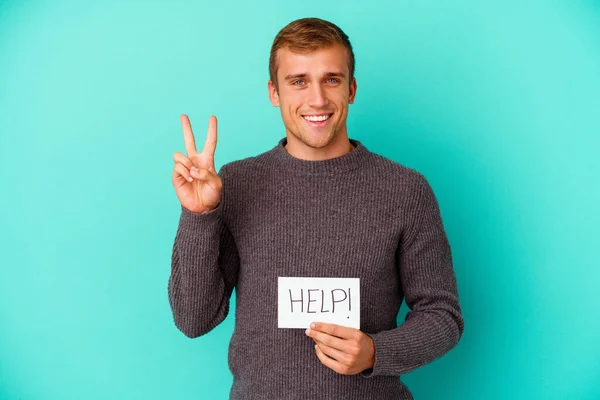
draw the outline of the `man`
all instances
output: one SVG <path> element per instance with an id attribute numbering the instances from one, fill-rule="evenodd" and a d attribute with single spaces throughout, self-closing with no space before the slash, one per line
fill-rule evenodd
<path id="1" fill-rule="evenodd" d="M 218 121 L 211 115 L 204 149 L 198 153 L 188 116 L 181 117 L 187 154 L 174 153 L 173 184 L 182 206 L 173 252 L 168 294 L 176 326 L 189 337 L 198 337 L 212 330 L 228 316 L 230 295 L 236 289 L 235 329 L 229 347 L 229 366 L 234 378 L 230 399 L 413 399 L 411 393 L 398 377 L 444 355 L 458 343 L 464 328 L 449 245 L 441 220 L 438 203 L 424 175 L 368 150 L 360 141 L 348 137 L 346 122 L 349 104 L 353 104 L 358 86 L 354 74 L 354 55 L 348 37 L 336 25 L 317 18 L 305 18 L 290 23 L 278 33 L 271 49 L 269 91 L 271 103 L 280 108 L 287 135 L 269 152 L 225 164 L 217 175 L 214 164 Z M 317 321 L 306 330 L 277 328 L 277 277 L 344 277 L 360 279 L 360 329 Z M 396 326 L 396 317 L 404 297 L 410 309 L 403 324 Z"/>

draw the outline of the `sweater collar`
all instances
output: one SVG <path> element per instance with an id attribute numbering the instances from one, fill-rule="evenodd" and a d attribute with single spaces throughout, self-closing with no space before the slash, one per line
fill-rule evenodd
<path id="1" fill-rule="evenodd" d="M 361 142 L 355 139 L 349 138 L 349 140 L 355 147 L 352 151 L 341 156 L 329 159 L 316 161 L 297 158 L 288 153 L 284 147 L 287 143 L 287 137 L 283 137 L 271 151 L 274 159 L 279 166 L 292 172 L 312 174 L 333 174 L 348 171 L 359 167 L 366 162 L 369 151 Z"/>

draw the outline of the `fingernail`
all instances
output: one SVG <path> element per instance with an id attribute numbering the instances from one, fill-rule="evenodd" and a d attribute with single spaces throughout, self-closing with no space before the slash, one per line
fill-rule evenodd
<path id="1" fill-rule="evenodd" d="M 191 182 L 193 181 L 193 178 L 192 177 L 188 177 L 188 181 Z"/>
<path id="2" fill-rule="evenodd" d="M 309 329 L 311 328 L 307 328 L 305 332 L 307 336 L 308 335 L 309 335 L 311 330 Z"/>

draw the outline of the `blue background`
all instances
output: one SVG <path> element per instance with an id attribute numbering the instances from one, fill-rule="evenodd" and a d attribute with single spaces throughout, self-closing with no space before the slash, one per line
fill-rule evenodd
<path id="1" fill-rule="evenodd" d="M 85 1 L 0 1 L 0 162 L 2 174 L 0 264 L 0 399 L 227 399 L 232 378 L 227 366 L 227 348 L 234 323 L 232 314 L 210 334 L 191 341 L 174 327 L 167 297 L 171 250 L 180 210 L 171 182 L 173 152 L 185 150 L 178 115 L 189 114 L 199 143 L 203 143 L 210 113 L 220 118 L 216 165 L 270 150 L 285 133 L 278 108 L 271 107 L 267 94 L 269 48 L 277 31 L 294 19 L 313 15 L 333 21 L 347 32 L 355 49 L 358 92 L 348 120 L 349 134 L 374 151 L 424 173 L 436 193 L 452 248 L 466 326 L 461 343 L 444 357 L 403 377 L 417 399 L 600 399 L 599 224 L 600 44 L 600 3 L 596 1 L 364 1 L 242 2 L 134 1 L 90 2 Z"/>

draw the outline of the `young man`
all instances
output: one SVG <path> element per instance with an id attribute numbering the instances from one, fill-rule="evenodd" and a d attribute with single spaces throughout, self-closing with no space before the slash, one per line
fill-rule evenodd
<path id="1" fill-rule="evenodd" d="M 182 208 L 173 250 L 169 298 L 176 326 L 189 337 L 198 337 L 210 331 L 227 317 L 231 292 L 236 289 L 235 329 L 229 347 L 229 366 L 234 378 L 230 399 L 413 399 L 411 393 L 398 377 L 444 355 L 458 343 L 464 328 L 449 245 L 433 191 L 423 174 L 369 151 L 360 141 L 348 138 L 346 123 L 348 108 L 356 96 L 357 84 L 354 75 L 354 55 L 348 37 L 334 24 L 313 17 L 292 22 L 278 33 L 271 49 L 269 94 L 272 105 L 279 107 L 287 133 L 271 151 L 223 165 L 217 175 L 213 162 L 217 139 L 217 119 L 212 115 L 204 148 L 198 153 L 188 117 L 181 115 L 187 154 L 174 153 L 173 183 Z M 278 328 L 278 277 L 344 277 L 360 279 L 360 329 L 316 321 L 308 330 Z M 404 297 L 410 309 L 403 324 L 396 326 L 396 316 Z"/>

